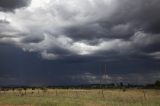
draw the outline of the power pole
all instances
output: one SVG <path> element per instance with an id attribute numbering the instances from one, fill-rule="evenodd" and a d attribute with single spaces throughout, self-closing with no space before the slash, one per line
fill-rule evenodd
<path id="1" fill-rule="evenodd" d="M 105 86 L 102 87 L 102 82 L 104 86 L 106 84 L 106 79 L 107 79 L 107 67 L 106 67 L 106 63 L 104 67 L 104 71 L 103 71 L 103 68 L 102 68 L 102 76 L 100 80 L 101 95 L 102 94 L 103 99 L 105 99 L 105 95 L 104 95 L 104 88 Z M 104 72 L 104 73 L 103 72 Z M 104 76 L 104 77 L 103 76 Z"/>

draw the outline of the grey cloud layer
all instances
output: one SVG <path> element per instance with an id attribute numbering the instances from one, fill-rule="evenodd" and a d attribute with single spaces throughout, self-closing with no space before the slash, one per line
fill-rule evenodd
<path id="1" fill-rule="evenodd" d="M 65 83 L 98 83 L 104 76 L 99 75 L 103 64 L 107 64 L 108 73 L 107 78 L 108 83 L 113 82 L 113 80 L 126 82 L 143 83 L 153 82 L 157 79 L 159 79 L 160 61 L 160 16 L 158 12 L 160 9 L 160 0 L 32 0 L 30 3 L 29 0 L 0 0 L 0 74 L 0 83 L 6 82 L 7 83 L 15 82 L 22 80 L 37 84 L 41 81 L 45 84 L 50 83 L 50 84 Z M 11 76 L 11 80 L 7 78 Z M 20 78 L 20 72 L 22 75 Z"/>
<path id="2" fill-rule="evenodd" d="M 20 8 L 28 6 L 28 5 L 30 2 L 30 0 L 0 0 L 0 11 L 14 11 L 14 9 Z"/>
<path id="3" fill-rule="evenodd" d="M 36 6 L 37 0 L 32 0 L 31 5 L 25 9 L 21 9 L 14 14 L 4 13 L 8 18 L 9 24 L 0 23 L 1 37 L 0 42 L 12 42 L 23 49 L 25 51 L 33 52 L 37 52 L 42 55 L 43 58 L 50 59 L 56 59 L 59 57 L 77 55 L 96 55 L 105 55 L 109 53 L 128 54 L 135 55 L 139 54 L 155 58 L 154 54 L 159 55 L 156 53 L 160 51 L 159 45 L 160 41 L 160 16 L 157 12 L 160 7 L 160 0 L 121 0 L 100 0 L 102 1 L 94 0 L 73 0 L 67 1 L 63 0 L 59 1 L 55 1 L 49 0 L 50 1 L 41 0 L 42 3 Z M 6 3 L 0 3 L 2 4 L 1 8 L 6 8 L 6 10 L 10 10 L 24 6 L 29 2 L 15 0 L 15 4 Z M 6 2 L 2 0 L 1 2 Z"/>

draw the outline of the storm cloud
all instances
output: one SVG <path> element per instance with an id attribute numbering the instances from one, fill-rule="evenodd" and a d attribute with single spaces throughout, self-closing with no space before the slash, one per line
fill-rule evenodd
<path id="1" fill-rule="evenodd" d="M 16 9 L 28 6 L 30 2 L 30 0 L 1 0 L 0 3 L 0 11 L 14 11 Z"/>
<path id="2" fill-rule="evenodd" d="M 57 64 L 63 63 L 68 65 L 74 63 L 79 64 L 75 67 L 81 67 L 82 64 L 87 64 L 84 69 L 78 70 L 71 76 L 71 70 L 76 70 L 76 68 L 72 66 L 64 69 L 70 70 L 66 75 L 66 77 L 70 76 L 71 79 L 78 75 L 79 80 L 87 79 L 91 76 L 96 79 L 94 75 L 98 73 L 98 69 L 94 67 L 90 67 L 91 65 L 102 64 L 111 64 L 112 71 L 110 77 L 116 78 L 113 75 L 124 77 L 123 73 L 127 76 L 132 76 L 130 73 L 134 76 L 140 74 L 143 80 L 148 76 L 154 76 L 153 73 L 159 73 L 160 67 L 159 68 L 160 56 L 160 15 L 157 13 L 160 9 L 160 0 L 100 0 L 102 1 L 94 0 L 28 0 L 0 0 L 0 43 L 4 45 L 11 45 L 22 50 L 21 52 L 29 54 L 33 54 L 34 57 L 38 56 L 43 63 L 46 64 L 46 61 L 53 62 Z M 45 65 L 48 66 L 48 72 L 51 72 L 52 65 Z M 56 70 L 65 70 L 60 68 L 55 67 Z M 13 10 L 18 9 L 13 13 L 7 11 L 15 11 Z M 84 74 L 88 77 L 81 78 Z M 143 82 L 151 81 L 151 78 Z M 146 71 L 148 75 L 143 75 Z M 126 62 L 126 64 L 120 62 L 122 61 Z M 40 70 L 38 67 L 34 70 Z M 134 69 L 130 69 L 130 67 L 134 67 Z M 160 78 L 156 76 L 154 79 Z M 54 71 L 55 75 L 58 72 Z M 128 79 L 129 77 L 123 78 Z"/>

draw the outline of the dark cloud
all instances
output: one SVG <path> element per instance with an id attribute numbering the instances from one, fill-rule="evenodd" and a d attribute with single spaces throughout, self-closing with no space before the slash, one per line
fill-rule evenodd
<path id="1" fill-rule="evenodd" d="M 44 36 L 28 36 L 24 37 L 21 41 L 21 42 L 26 43 L 38 43 L 43 41 L 44 40 Z"/>
<path id="2" fill-rule="evenodd" d="M 8 21 L 4 19 L 0 19 L 0 24 L 9 24 L 9 21 Z"/>
<path id="3" fill-rule="evenodd" d="M 116 0 L 109 5 L 105 4 L 105 0 L 101 1 L 93 0 L 92 3 L 88 1 L 83 2 L 79 0 L 76 0 L 72 3 L 65 1 L 59 4 L 55 1 L 49 2 L 47 10 L 40 7 L 35 8 L 31 7 L 32 12 L 28 11 L 23 14 L 23 10 L 16 14 L 11 21 L 0 20 L 0 44 L 14 44 L 17 47 L 9 45 L 8 46 L 0 45 L 0 80 L 6 80 L 9 76 L 13 77 L 7 81 L 13 83 L 20 79 L 24 81 L 20 83 L 33 84 L 67 84 L 94 83 L 100 79 L 104 69 L 104 64 L 107 64 L 108 81 L 113 83 L 113 80 L 136 83 L 141 83 L 154 82 L 154 80 L 159 79 L 160 67 L 160 16 L 157 11 L 160 10 L 160 0 Z M 14 0 L 11 7 L 11 2 L 3 1 L 0 2 L 1 11 L 12 11 L 17 8 L 27 6 L 29 2 Z M 78 3 L 79 8 L 76 8 L 71 4 Z M 19 47 L 22 49 L 16 48 Z"/>
<path id="4" fill-rule="evenodd" d="M 1 68 L 0 75 L 0 85 L 6 85 L 4 84 L 13 85 L 61 85 L 76 84 L 93 83 L 97 83 L 103 75 L 104 73 L 104 64 L 107 64 L 107 75 L 112 79 L 108 79 L 105 81 L 110 82 L 121 82 L 121 81 L 129 83 L 150 83 L 155 81 L 153 80 L 159 79 L 159 69 L 160 63 L 150 58 L 146 59 L 146 57 L 142 56 L 129 56 L 131 57 L 125 56 L 116 56 L 112 55 L 104 57 L 86 56 L 87 57 L 76 56 L 66 57 L 56 60 L 53 61 L 45 60 L 40 57 L 35 53 L 30 53 L 24 52 L 20 49 L 16 47 L 14 47 L 10 45 L 1 45 L 0 48 L 0 70 Z M 110 58 L 111 60 L 108 59 Z M 126 63 L 128 64 L 123 64 Z"/>
<path id="5" fill-rule="evenodd" d="M 28 6 L 31 0 L 0 0 L 0 11 L 14 11 L 14 9 L 20 8 Z"/>
<path id="6" fill-rule="evenodd" d="M 150 53 L 160 51 L 159 44 L 160 46 L 160 39 L 159 41 L 160 35 L 160 26 L 159 28 L 160 22 L 160 16 L 157 12 L 160 8 L 160 1 L 158 0 L 151 0 L 153 1 L 147 0 L 133 0 L 135 1 L 127 0 L 121 0 L 123 1 L 118 1 L 116 10 L 114 11 L 113 12 L 109 18 L 104 18 L 95 22 L 82 25 L 67 27 L 69 28 L 65 28 L 64 33 L 68 36 L 72 38 L 76 41 L 86 40 L 86 43 L 92 45 L 97 45 L 102 41 L 109 41 L 115 39 L 124 39 L 118 45 L 124 44 L 125 43 L 126 45 L 129 44 L 128 46 L 123 46 L 118 49 L 127 48 L 126 52 L 128 54 L 132 53 L 129 51 L 134 51 L 135 55 L 144 53 Z M 98 52 L 97 56 L 98 55 L 102 53 L 103 52 Z M 104 54 L 106 53 L 105 51 Z"/>
<path id="7" fill-rule="evenodd" d="M 135 25 L 136 29 L 138 28 L 142 28 L 140 29 L 146 32 L 155 33 L 159 33 L 160 27 L 159 28 L 160 17 L 157 13 L 157 12 L 160 8 L 160 1 L 156 0 L 151 0 L 153 1 L 147 0 L 138 0 L 132 1 L 128 0 L 124 0 L 124 2 L 122 1 L 119 8 L 119 12 L 118 10 L 115 15 L 117 14 L 117 17 L 113 17 L 113 23 L 115 23 L 116 22 L 117 24 L 122 23 L 133 23 L 131 24 Z"/>
<path id="8" fill-rule="evenodd" d="M 74 26 L 66 30 L 67 35 L 76 39 L 89 39 L 108 38 L 120 38 L 124 39 L 133 36 L 136 31 L 143 31 L 147 33 L 153 34 L 154 33 L 159 33 L 160 29 L 160 14 L 159 16 L 157 12 L 160 8 L 160 1 L 158 0 L 151 0 L 153 1 L 147 0 L 133 0 L 135 1 L 127 0 L 123 0 L 121 1 L 117 1 L 118 3 L 117 2 L 118 7 L 117 8 L 112 14 L 110 17 L 105 19 L 96 21 L 93 25 L 93 23 L 85 25 L 79 26 Z"/>

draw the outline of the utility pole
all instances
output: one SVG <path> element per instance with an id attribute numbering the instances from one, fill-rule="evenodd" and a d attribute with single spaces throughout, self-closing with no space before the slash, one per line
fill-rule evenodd
<path id="1" fill-rule="evenodd" d="M 104 85 L 106 84 L 107 76 L 107 67 L 105 63 L 104 68 L 104 72 L 102 67 L 102 76 L 100 80 L 100 84 L 101 92 L 103 99 L 105 99 L 104 90 L 104 88 L 105 86 L 102 86 L 102 82 L 103 84 Z"/>

